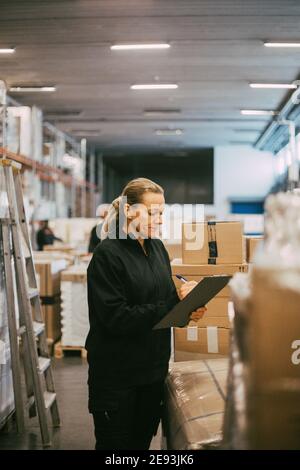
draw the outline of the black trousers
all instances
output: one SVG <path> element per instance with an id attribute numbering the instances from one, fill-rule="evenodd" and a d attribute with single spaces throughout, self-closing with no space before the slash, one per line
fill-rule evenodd
<path id="1" fill-rule="evenodd" d="M 102 402 L 92 411 L 94 423 L 96 442 L 96 450 L 145 450 L 149 449 L 152 437 L 156 434 L 162 412 L 162 408 L 164 385 L 164 381 L 152 384 L 125 389 L 113 389 L 100 392 Z"/>

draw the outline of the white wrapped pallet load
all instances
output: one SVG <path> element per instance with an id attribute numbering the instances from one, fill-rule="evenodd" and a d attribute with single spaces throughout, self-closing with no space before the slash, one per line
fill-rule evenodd
<path id="1" fill-rule="evenodd" d="M 89 330 L 88 308 L 87 295 L 87 265 L 77 265 L 70 268 L 62 273 L 61 292 L 61 312 L 62 334 L 61 342 L 62 346 L 74 346 L 83 347 Z"/>

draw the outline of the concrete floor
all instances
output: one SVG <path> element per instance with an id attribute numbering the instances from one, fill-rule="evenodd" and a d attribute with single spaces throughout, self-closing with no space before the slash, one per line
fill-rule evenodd
<path id="1" fill-rule="evenodd" d="M 94 440 L 92 416 L 88 413 L 87 404 L 87 365 L 86 360 L 76 357 L 65 357 L 61 359 L 54 359 L 53 361 L 55 382 L 61 419 L 61 428 L 53 430 L 52 446 L 51 449 L 70 450 L 92 450 L 95 444 Z M 33 450 L 42 449 L 40 433 L 37 418 L 34 418 L 27 422 L 27 429 L 24 435 L 18 435 L 12 426 L 0 431 L 0 449 L 21 450 L 31 449 Z M 152 450 L 160 450 L 160 435 L 158 434 L 153 440 L 151 446 Z"/>

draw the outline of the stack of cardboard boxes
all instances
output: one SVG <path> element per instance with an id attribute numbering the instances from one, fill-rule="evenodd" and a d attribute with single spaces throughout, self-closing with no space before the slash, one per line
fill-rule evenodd
<path id="1" fill-rule="evenodd" d="M 255 266 L 252 272 L 252 292 L 249 313 L 249 327 L 247 345 L 249 364 L 247 377 L 248 393 L 248 415 L 250 448 L 259 449 L 300 449 L 300 314 L 299 310 L 300 302 L 300 269 L 282 268 L 278 271 L 270 268 Z"/>
<path id="2" fill-rule="evenodd" d="M 246 239 L 246 253 L 247 257 L 246 258 L 248 263 L 253 263 L 253 259 L 256 252 L 262 244 L 262 243 L 264 239 L 262 236 L 247 236 Z"/>
<path id="3" fill-rule="evenodd" d="M 243 228 L 241 222 L 204 222 L 183 224 L 182 243 L 182 259 L 173 260 L 171 264 L 173 279 L 178 289 L 182 282 L 176 278 L 177 273 L 189 280 L 201 281 L 204 276 L 223 275 L 233 275 L 237 272 L 247 272 L 247 266 L 245 262 L 245 248 L 243 236 Z M 225 287 L 206 305 L 207 311 L 202 319 L 196 323 L 191 321 L 186 328 L 174 328 L 174 361 L 182 361 L 200 359 L 207 357 L 227 356 L 229 348 L 229 326 L 228 316 L 229 288 Z"/>
<path id="4" fill-rule="evenodd" d="M 61 335 L 61 318 L 60 314 L 61 310 L 60 302 L 61 278 L 61 273 L 66 267 L 72 263 L 72 257 L 61 254 L 54 253 L 34 252 L 34 261 L 42 307 L 42 311 L 45 323 L 47 338 L 52 342 L 57 341 Z"/>
<path id="5" fill-rule="evenodd" d="M 87 292 L 87 262 L 70 267 L 62 273 L 61 280 L 61 304 L 62 308 L 61 313 L 62 332 L 61 343 L 62 346 L 72 346 L 81 348 L 84 347 L 89 328 L 89 326 Z"/>

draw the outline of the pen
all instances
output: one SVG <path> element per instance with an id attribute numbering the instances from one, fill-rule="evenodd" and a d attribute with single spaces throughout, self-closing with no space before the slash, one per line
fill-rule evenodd
<path id="1" fill-rule="evenodd" d="M 176 277 L 184 283 L 188 282 L 188 280 L 182 276 L 180 275 L 175 275 Z"/>

